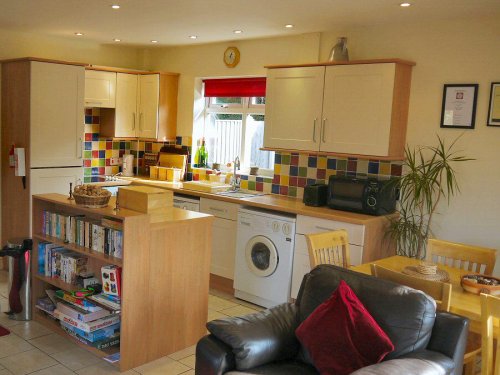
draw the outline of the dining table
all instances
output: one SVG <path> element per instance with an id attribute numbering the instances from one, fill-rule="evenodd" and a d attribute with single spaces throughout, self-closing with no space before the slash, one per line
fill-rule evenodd
<path id="1" fill-rule="evenodd" d="M 475 273 L 470 271 L 440 264 L 438 264 L 438 269 L 448 272 L 449 278 L 448 282 L 452 284 L 450 312 L 469 318 L 470 322 L 470 330 L 474 332 L 481 333 L 481 307 L 479 294 L 468 292 L 463 289 L 460 282 L 463 275 Z M 395 271 L 402 272 L 407 266 L 417 266 L 423 262 L 418 259 L 401 256 L 396 255 L 355 266 L 351 266 L 350 269 L 361 273 L 371 274 L 370 264 L 375 264 Z M 497 325 L 495 332 L 495 336 L 499 336 L 499 329 Z"/>

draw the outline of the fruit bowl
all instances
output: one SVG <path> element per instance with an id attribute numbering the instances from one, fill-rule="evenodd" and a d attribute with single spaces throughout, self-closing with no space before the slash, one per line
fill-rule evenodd
<path id="1" fill-rule="evenodd" d="M 492 276 L 487 275 L 475 274 L 471 274 L 462 276 L 461 281 L 461 285 L 464 290 L 471 293 L 478 294 L 483 293 L 493 295 L 500 295 L 500 279 Z"/>

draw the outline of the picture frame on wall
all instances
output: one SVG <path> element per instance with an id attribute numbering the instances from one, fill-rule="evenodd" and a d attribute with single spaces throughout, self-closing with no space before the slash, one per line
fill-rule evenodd
<path id="1" fill-rule="evenodd" d="M 491 84 L 490 95 L 489 106 L 487 126 L 495 126 L 500 127 L 500 82 L 492 82 Z"/>
<path id="2" fill-rule="evenodd" d="M 441 119 L 440 128 L 451 128 L 474 129 L 475 125 L 476 108 L 478 89 L 479 84 L 444 84 L 443 95 Z"/>

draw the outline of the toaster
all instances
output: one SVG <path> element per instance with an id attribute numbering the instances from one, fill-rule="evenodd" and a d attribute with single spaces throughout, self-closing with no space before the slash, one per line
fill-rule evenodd
<path id="1" fill-rule="evenodd" d="M 328 185 L 324 184 L 311 184 L 304 187 L 303 202 L 306 206 L 316 206 L 314 207 L 325 206 L 327 203 L 328 189 Z"/>

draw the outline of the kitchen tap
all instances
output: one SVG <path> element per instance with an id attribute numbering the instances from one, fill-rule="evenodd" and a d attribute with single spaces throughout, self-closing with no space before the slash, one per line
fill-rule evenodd
<path id="1" fill-rule="evenodd" d="M 237 178 L 237 171 L 240 167 L 240 161 L 238 156 L 237 155 L 233 163 L 233 174 L 231 184 L 232 185 L 231 190 L 235 191 L 239 190 L 240 186 L 240 180 L 238 176 Z"/>

